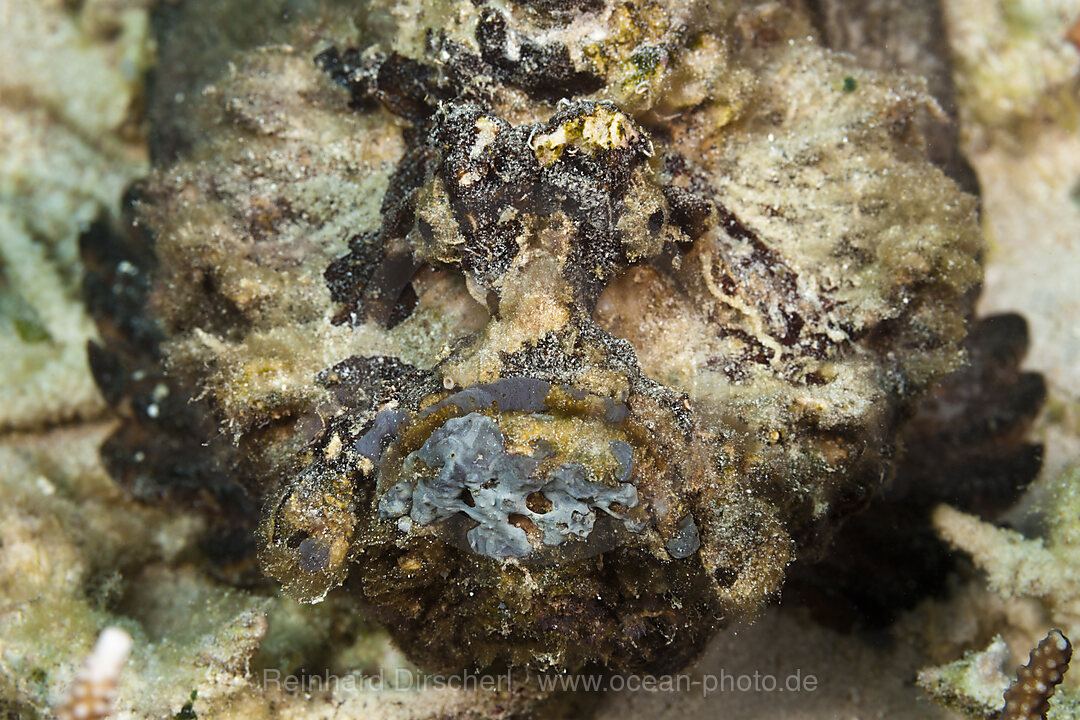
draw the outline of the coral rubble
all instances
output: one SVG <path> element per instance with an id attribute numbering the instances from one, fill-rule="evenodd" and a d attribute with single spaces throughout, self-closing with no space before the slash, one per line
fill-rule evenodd
<path id="1" fill-rule="evenodd" d="M 1077 550 L 1080 486 L 1080 468 L 1073 467 L 1055 481 L 1051 498 L 1044 509 L 1046 537 L 1030 539 L 1013 530 L 996 527 L 976 517 L 943 505 L 936 509 L 933 516 L 935 527 L 942 537 L 972 557 L 976 565 L 988 573 L 988 585 L 993 593 L 1009 601 L 1030 600 L 1039 608 L 1041 616 L 1063 629 L 1064 635 L 1075 635 L 1080 627 L 1080 608 L 1077 604 L 1078 563 Z M 982 678 L 965 671 L 979 655 L 972 655 L 945 667 L 928 669 L 921 674 L 920 683 L 933 695 L 950 704 L 964 708 L 972 717 L 991 717 L 999 710 L 993 696 L 1001 692 L 1000 677 L 989 685 Z M 1076 704 L 1075 689 L 1066 688 L 1054 704 L 1066 709 L 1052 712 L 1051 717 L 1069 717 Z"/>
<path id="2" fill-rule="evenodd" d="M 87 372 L 85 344 L 95 334 L 92 321 L 77 298 L 81 270 L 77 236 L 100 215 L 113 215 L 126 184 L 146 173 L 148 164 L 140 124 L 143 74 L 149 62 L 147 3 L 142 0 L 88 3 L 77 9 L 64 8 L 64 3 L 9 0 L 3 4 L 4 42 L 0 44 L 0 167 L 0 357 L 0 373 L 8 381 L 0 384 L 0 431 L 36 429 L 51 423 L 100 416 L 106 408 Z"/>
<path id="3" fill-rule="evenodd" d="M 1064 679 L 1072 654 L 1071 642 L 1057 629 L 1051 631 L 1031 651 L 1028 662 L 1018 668 L 1016 678 L 1010 683 L 1002 671 L 1009 658 L 1009 649 L 999 635 L 984 651 L 967 653 L 962 659 L 941 667 L 925 669 L 919 673 L 918 683 L 941 704 L 952 707 L 973 718 L 1000 718 L 1004 720 L 1029 720 L 1064 719 L 1076 717 L 1077 701 L 1074 693 L 1066 693 L 1053 703 L 1049 702 Z"/>
<path id="4" fill-rule="evenodd" d="M 1046 538 L 1027 538 L 1015 531 L 994 526 L 975 517 L 944 506 L 937 508 L 933 517 L 936 530 L 949 542 L 971 556 L 976 564 L 988 573 L 988 583 L 992 591 L 1004 597 L 1025 597 L 1036 598 L 1045 605 L 1055 623 L 1068 635 L 1075 636 L 1080 627 L 1080 562 L 1077 557 L 1078 539 L 1077 519 L 1080 515 L 1078 500 L 1080 496 L 1079 469 L 1074 468 L 1058 478 L 1053 499 L 1046 511 L 1047 529 Z"/>

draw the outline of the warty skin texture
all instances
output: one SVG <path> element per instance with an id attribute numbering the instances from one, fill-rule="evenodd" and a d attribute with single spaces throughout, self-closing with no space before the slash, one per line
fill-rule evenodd
<path id="1" fill-rule="evenodd" d="M 730 618 L 755 611 L 779 589 L 789 561 L 820 549 L 839 520 L 868 501 L 888 472 L 896 431 L 925 387 L 957 365 L 981 249 L 972 202 L 923 157 L 918 122 L 927 100 L 906 78 L 860 71 L 808 41 L 800 14 L 775 6 L 650 5 L 630 24 L 621 5 L 556 10 L 448 3 L 457 18 L 417 51 L 408 32 L 362 51 L 328 52 L 326 35 L 249 53 L 207 94 L 203 143 L 153 175 L 140 208 L 161 262 L 150 292 L 170 377 L 195 389 L 240 458 L 231 471 L 266 508 L 257 534 L 261 568 L 297 600 L 317 601 L 339 586 L 385 623 L 412 658 L 436 671 L 500 664 L 569 669 L 592 663 L 625 670 L 680 668 Z M 484 447 L 502 463 L 489 480 L 447 469 L 451 450 L 479 455 Z M 417 495 L 435 488 L 439 499 L 417 506 Z M 574 507 L 565 523 L 539 518 Z M 857 73 L 856 94 L 841 81 Z"/>

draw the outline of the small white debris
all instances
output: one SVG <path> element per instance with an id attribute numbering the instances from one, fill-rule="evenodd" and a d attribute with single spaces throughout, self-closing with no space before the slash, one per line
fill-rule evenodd
<path id="1" fill-rule="evenodd" d="M 56 712 L 57 720 L 102 720 L 112 714 L 119 679 L 132 645 L 132 639 L 127 632 L 117 627 L 107 627 L 100 635 L 94 649 L 85 661 Z"/>

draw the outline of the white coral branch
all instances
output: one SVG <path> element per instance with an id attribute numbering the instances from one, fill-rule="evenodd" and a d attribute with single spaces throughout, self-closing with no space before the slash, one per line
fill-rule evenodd
<path id="1" fill-rule="evenodd" d="M 1045 597 L 1055 590 L 1054 581 L 1062 576 L 1064 569 L 1055 554 L 1045 547 L 1041 539 L 1029 539 L 1014 531 L 997 527 L 978 518 L 942 504 L 933 512 L 933 524 L 939 535 L 946 541 L 968 554 L 976 564 L 987 573 L 990 587 L 996 593 L 1004 597 Z"/>
<path id="2" fill-rule="evenodd" d="M 91 654 L 84 663 L 56 712 L 57 720 L 102 720 L 111 714 L 120 676 L 132 645 L 132 639 L 126 631 L 116 627 L 108 627 L 101 633 Z"/>

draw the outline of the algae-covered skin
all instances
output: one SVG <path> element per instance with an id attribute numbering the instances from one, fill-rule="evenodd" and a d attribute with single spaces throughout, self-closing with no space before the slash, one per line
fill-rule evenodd
<path id="1" fill-rule="evenodd" d="M 339 585 L 383 622 L 410 657 L 435 671 L 503 664 L 569 669 L 591 663 L 626 670 L 679 668 L 728 619 L 755 611 L 780 588 L 788 562 L 819 549 L 839 520 L 869 500 L 887 474 L 898 428 L 925 388 L 959 364 L 971 292 L 981 278 L 974 203 L 925 158 L 918 121 L 931 103 L 915 80 L 858 68 L 815 44 L 800 13 L 774 4 L 441 2 L 393 6 L 399 30 L 351 35 L 348 23 L 325 21 L 284 45 L 262 47 L 237 57 L 227 74 L 205 89 L 199 139 L 176 161 L 156 168 L 138 205 L 159 259 L 149 291 L 170 381 L 187 387 L 214 414 L 233 449 L 228 466 L 265 508 L 258 536 L 261 568 L 300 601 L 317 602 Z"/>

